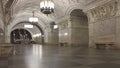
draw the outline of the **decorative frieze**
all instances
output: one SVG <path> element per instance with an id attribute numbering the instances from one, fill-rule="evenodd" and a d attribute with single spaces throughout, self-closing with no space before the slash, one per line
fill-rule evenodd
<path id="1" fill-rule="evenodd" d="M 90 3 L 96 0 L 85 0 L 86 4 Z"/>
<path id="2" fill-rule="evenodd" d="M 4 8 L 5 8 L 6 3 L 7 5 L 8 0 L 2 0 Z"/>
<path id="3" fill-rule="evenodd" d="M 89 20 L 90 22 L 94 22 L 98 20 L 104 19 L 114 16 L 116 16 L 118 5 L 117 7 L 117 2 L 115 1 L 111 1 L 107 3 L 106 3 L 101 6 L 96 7 L 92 9 L 88 12 Z"/>

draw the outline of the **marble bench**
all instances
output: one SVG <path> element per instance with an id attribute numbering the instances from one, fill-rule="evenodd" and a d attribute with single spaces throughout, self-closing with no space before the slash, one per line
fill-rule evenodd
<path id="1" fill-rule="evenodd" d="M 2 45 L 0 45 L 0 57 L 7 57 L 13 54 L 14 48 L 14 46 L 12 45 L 6 44 L 8 45 L 4 44 Z"/>
<path id="2" fill-rule="evenodd" d="M 115 44 L 112 42 L 104 42 L 100 43 L 96 43 L 96 48 L 99 49 L 112 49 L 113 48 Z"/>
<path id="3" fill-rule="evenodd" d="M 59 43 L 59 46 L 68 46 L 68 43 L 67 42 L 66 42 Z"/>

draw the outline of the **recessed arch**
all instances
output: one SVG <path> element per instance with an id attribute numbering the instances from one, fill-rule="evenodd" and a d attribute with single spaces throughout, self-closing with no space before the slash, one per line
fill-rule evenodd
<path id="1" fill-rule="evenodd" d="M 30 24 L 35 26 L 39 29 L 43 36 L 44 34 L 43 28 L 42 28 L 37 24 L 39 23 L 32 23 L 28 21 L 23 21 L 21 22 L 20 22 L 13 26 L 14 27 L 19 24 L 24 23 Z"/>
<path id="2" fill-rule="evenodd" d="M 65 16 L 70 16 L 71 12 L 75 10 L 76 9 L 83 9 L 83 5 L 78 4 L 74 4 L 74 5 L 69 6 L 66 11 L 65 14 Z"/>
<path id="3" fill-rule="evenodd" d="M 12 29 L 16 24 L 21 23 L 27 22 L 30 23 L 28 20 L 29 17 L 27 16 L 26 18 L 25 15 L 23 19 L 23 17 L 13 18 L 10 22 L 7 29 L 8 30 L 7 34 L 8 38 L 10 37 L 10 33 Z M 39 22 L 37 23 L 37 27 L 41 28 L 43 30 L 44 36 L 44 42 L 48 43 L 46 42 L 50 41 L 47 39 L 49 38 L 49 34 L 48 34 L 50 26 L 49 23 L 43 23 L 39 18 Z M 10 42 L 9 38 L 7 41 L 8 42 Z"/>
<path id="4" fill-rule="evenodd" d="M 34 39 L 35 42 L 35 37 L 34 36 L 35 34 L 41 34 L 40 39 L 39 38 L 40 42 L 36 42 L 36 43 L 41 43 L 42 44 L 46 43 L 44 41 L 45 40 L 44 34 L 45 34 L 43 30 L 37 23 L 32 23 L 27 21 L 23 21 L 16 24 L 16 25 L 13 26 L 12 28 L 12 30 L 16 29 L 18 27 L 19 30 L 21 27 L 25 29 L 27 29 L 27 28 L 24 28 L 24 26 L 21 26 L 22 25 L 28 24 L 28 25 L 30 24 L 33 25 L 35 29 L 37 29 L 37 32 L 36 31 L 33 31 L 33 29 L 30 29 L 32 35 L 32 38 Z M 32 32 L 34 32 L 32 33 Z M 20 27 L 19 26 L 20 26 Z M 32 30 L 32 31 L 31 30 Z M 33 34 L 34 33 L 34 34 Z"/>
<path id="5" fill-rule="evenodd" d="M 82 9 L 75 9 L 71 11 L 70 16 L 72 28 L 71 29 L 72 35 L 71 33 L 72 41 L 71 40 L 72 44 L 78 45 L 81 46 L 87 46 L 88 48 L 89 40 L 89 31 L 88 22 L 88 18 L 86 14 L 84 13 Z"/>

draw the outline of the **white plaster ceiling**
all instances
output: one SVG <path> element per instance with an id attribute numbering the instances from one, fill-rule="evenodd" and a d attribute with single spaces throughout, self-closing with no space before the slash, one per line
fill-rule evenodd
<path id="1" fill-rule="evenodd" d="M 53 0 L 53 1 L 55 4 L 55 13 L 51 14 L 52 15 L 47 16 L 40 12 L 40 7 L 39 9 L 40 6 L 39 5 L 42 0 L 18 0 L 17 2 L 13 7 L 12 12 L 12 16 L 13 20 L 14 20 L 20 17 L 20 18 L 23 18 L 23 21 L 25 17 L 28 21 L 28 19 L 31 15 L 32 17 L 32 11 L 35 11 L 35 16 L 39 17 L 39 20 L 45 23 L 51 22 L 52 21 L 56 21 L 56 20 L 61 18 L 65 16 L 66 12 L 70 10 L 68 9 L 71 9 L 72 6 L 73 8 L 76 4 L 77 7 L 81 7 L 81 4 L 83 6 L 86 0 Z M 19 20 L 21 21 L 22 19 Z"/>
<path id="2" fill-rule="evenodd" d="M 55 6 L 55 11 L 54 13 L 49 15 L 50 16 L 47 16 L 44 14 L 40 12 L 40 5 L 39 5 L 42 0 L 13 0 L 15 1 L 12 6 L 11 10 L 12 12 L 11 11 L 11 16 L 12 18 L 8 27 L 8 31 L 9 31 L 18 23 L 25 21 L 28 21 L 29 17 L 33 16 L 32 15 L 32 11 L 35 11 L 35 17 L 36 15 L 39 19 L 39 22 L 38 23 L 40 27 L 45 31 L 43 32 L 49 31 L 49 26 L 50 22 L 53 22 L 54 20 L 55 23 L 61 21 L 59 20 L 64 20 L 67 16 L 68 15 L 69 17 L 69 13 L 74 9 L 84 9 L 85 4 L 89 2 L 86 1 L 92 2 L 94 0 L 51 0 L 54 2 Z M 9 34 L 11 32 L 7 33 Z"/>
<path id="3" fill-rule="evenodd" d="M 49 30 L 50 32 L 49 27 L 50 29 L 49 25 L 51 21 L 52 23 L 54 20 L 56 24 L 56 20 L 58 23 L 58 20 L 66 18 L 67 14 L 68 16 L 70 12 L 74 9 L 84 9 L 85 4 L 89 2 L 85 2 L 88 1 L 90 2 L 94 0 L 51 0 L 54 2 L 55 6 L 55 11 L 54 13 L 49 15 L 50 16 L 47 16 L 44 14 L 40 12 L 40 5 L 39 5 L 42 0 L 14 0 L 14 3 L 12 4 L 11 11 L 11 17 L 12 17 L 8 26 L 8 33 L 6 34 L 10 35 L 10 32 L 16 24 L 17 24 L 24 21 L 28 21 L 29 17 L 33 16 L 32 15 L 32 11 L 35 11 L 35 17 L 36 15 L 39 19 L 38 25 L 44 30 L 45 36 L 46 37 L 47 37 Z M 5 4 L 8 0 L 3 0 Z"/>

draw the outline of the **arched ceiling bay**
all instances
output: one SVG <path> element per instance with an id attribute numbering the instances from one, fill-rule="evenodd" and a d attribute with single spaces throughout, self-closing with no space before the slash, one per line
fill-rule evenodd
<path id="1" fill-rule="evenodd" d="M 22 21 L 28 21 L 28 19 L 31 15 L 32 17 L 32 11 L 35 11 L 35 16 L 37 16 L 41 22 L 46 23 L 44 24 L 49 24 L 51 22 L 56 21 L 60 19 L 65 17 L 70 10 L 74 9 L 74 7 L 80 7 L 80 9 L 85 9 L 86 4 L 88 4 L 92 2 L 99 1 L 97 0 L 51 0 L 54 2 L 55 6 L 55 13 L 51 14 L 48 16 L 47 16 L 44 14 L 40 12 L 40 3 L 42 0 L 2 0 L 4 6 L 8 5 L 8 6 L 12 3 L 12 5 L 11 5 L 9 10 L 11 10 L 10 14 L 8 15 L 11 15 L 10 22 L 11 23 L 17 20 Z M 12 2 L 10 1 L 14 1 Z"/>
<path id="2" fill-rule="evenodd" d="M 17 0 L 16 5 L 15 3 L 12 9 L 12 16 L 13 20 L 14 20 L 20 17 L 24 19 L 26 17 L 30 18 L 28 17 L 32 16 L 32 11 L 35 11 L 35 16 L 37 16 L 42 22 L 47 23 L 53 21 L 55 21 L 60 18 L 64 16 L 65 16 L 66 11 L 70 10 L 67 8 L 73 7 L 75 5 L 82 5 L 80 4 L 84 5 L 85 1 L 86 0 L 53 0 L 53 1 L 55 4 L 55 13 L 51 14 L 52 15 L 47 16 L 40 12 L 40 6 L 39 5 L 42 0 Z"/>

